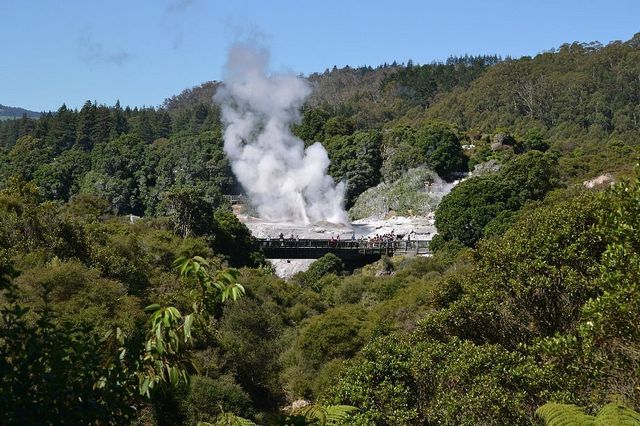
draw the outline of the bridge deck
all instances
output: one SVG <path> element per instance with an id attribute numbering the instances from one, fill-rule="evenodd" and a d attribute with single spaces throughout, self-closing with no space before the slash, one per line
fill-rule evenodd
<path id="1" fill-rule="evenodd" d="M 304 239 L 294 240 L 288 239 L 280 240 L 258 239 L 259 245 L 267 258 L 278 259 L 316 259 L 328 253 L 332 253 L 344 260 L 365 260 L 375 261 L 383 255 L 391 256 L 395 254 L 418 255 L 423 255 L 431 253 L 428 247 L 429 241 L 409 241 L 399 240 L 395 241 L 375 242 L 360 240 L 352 240 L 338 241 L 326 239 Z"/>

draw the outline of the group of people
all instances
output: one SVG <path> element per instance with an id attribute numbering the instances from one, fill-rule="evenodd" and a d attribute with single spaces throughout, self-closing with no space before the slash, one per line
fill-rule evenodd
<path id="1" fill-rule="evenodd" d="M 381 234 L 376 234 L 372 236 L 356 239 L 355 232 L 351 233 L 351 238 L 341 240 L 340 234 L 331 236 L 327 243 L 331 247 L 364 247 L 369 248 L 388 247 L 394 242 L 402 239 L 403 235 L 396 235 L 393 230 L 389 233 Z M 277 247 L 298 247 L 300 244 L 300 239 L 298 235 L 291 234 L 288 238 L 281 232 L 274 244 L 270 235 L 265 238 L 268 246 L 273 245 Z M 406 241 L 411 241 L 411 233 L 405 236 Z"/>
<path id="2" fill-rule="evenodd" d="M 291 234 L 290 237 L 286 238 L 284 234 L 284 233 L 281 232 L 278 237 L 279 245 L 282 247 L 286 247 L 288 246 L 293 247 L 297 246 L 297 245 L 299 241 L 299 236 L 297 235 Z M 267 243 L 269 246 L 272 244 L 272 240 L 271 235 L 267 235 L 266 239 Z"/>
<path id="3" fill-rule="evenodd" d="M 375 236 L 371 236 L 367 238 L 363 241 L 366 247 L 374 247 L 387 246 L 402 238 L 396 235 L 393 230 L 392 232 L 380 235 L 376 234 Z"/>

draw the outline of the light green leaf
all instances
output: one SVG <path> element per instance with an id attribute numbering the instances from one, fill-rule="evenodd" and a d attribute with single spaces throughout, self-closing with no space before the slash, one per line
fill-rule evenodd
<path id="1" fill-rule="evenodd" d="M 193 314 L 190 314 L 184 317 L 184 324 L 183 329 L 184 327 L 185 342 L 189 339 L 191 338 L 191 329 L 193 322 Z"/>
<path id="2" fill-rule="evenodd" d="M 144 311 L 148 313 L 154 312 L 161 308 L 161 305 L 157 304 L 152 304 L 145 307 Z"/>

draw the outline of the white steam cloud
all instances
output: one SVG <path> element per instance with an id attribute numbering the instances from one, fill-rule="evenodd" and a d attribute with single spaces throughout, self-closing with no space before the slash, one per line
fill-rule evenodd
<path id="1" fill-rule="evenodd" d="M 347 224 L 347 217 L 343 207 L 344 193 L 344 183 L 337 183 L 326 173 L 330 162 L 325 148 L 317 142 L 305 149 L 304 142 L 291 133 L 290 126 L 300 119 L 299 110 L 312 90 L 306 80 L 291 74 L 271 74 L 267 72 L 269 56 L 267 51 L 244 44 L 236 44 L 230 50 L 226 66 L 225 82 L 214 98 L 222 106 L 222 119 L 225 126 L 224 147 L 236 176 L 257 208 L 260 217 L 270 220 L 300 223 L 314 223 L 325 221 Z"/>

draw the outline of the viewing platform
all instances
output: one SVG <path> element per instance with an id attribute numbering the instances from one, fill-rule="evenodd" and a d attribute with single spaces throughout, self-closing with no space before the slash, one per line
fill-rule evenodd
<path id="1" fill-rule="evenodd" d="M 263 238 L 257 240 L 265 256 L 270 259 L 317 259 L 328 253 L 332 253 L 341 259 L 348 266 L 356 266 L 371 263 L 380 259 L 382 255 L 393 256 L 394 254 L 414 256 L 431 254 L 429 247 L 429 241 L 408 241 L 404 240 L 384 241 L 350 240 L 339 241 L 327 239 L 267 239 Z"/>

